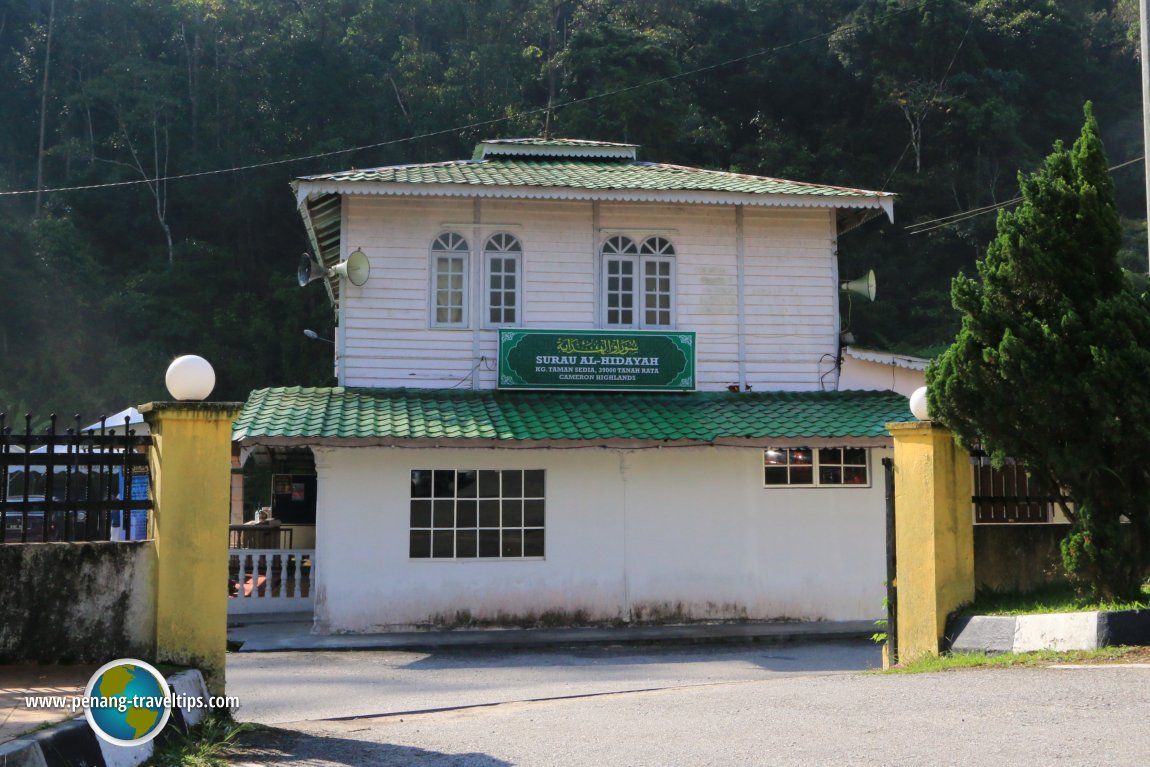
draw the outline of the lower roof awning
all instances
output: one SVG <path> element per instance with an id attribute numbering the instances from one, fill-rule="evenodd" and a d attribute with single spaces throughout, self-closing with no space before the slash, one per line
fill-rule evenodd
<path id="1" fill-rule="evenodd" d="M 892 443 L 885 424 L 914 420 L 902 395 L 887 391 L 729 393 L 725 392 L 667 393 L 541 392 L 482 390 L 318 388 L 284 387 L 254 390 L 234 424 L 233 439 L 244 446 L 366 446 L 531 448 L 550 447 L 648 447 L 652 445 L 709 445 L 738 447 L 851 445 L 880 447 Z"/>

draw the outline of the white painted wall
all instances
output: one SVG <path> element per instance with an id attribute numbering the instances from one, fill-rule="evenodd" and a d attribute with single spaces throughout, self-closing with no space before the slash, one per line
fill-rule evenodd
<path id="1" fill-rule="evenodd" d="M 496 330 L 483 328 L 479 248 L 491 233 L 507 230 L 521 239 L 524 249 L 524 328 L 596 328 L 598 320 L 598 247 L 603 238 L 624 230 L 639 237 L 658 232 L 672 240 L 677 250 L 677 328 L 698 332 L 699 389 L 720 390 L 738 382 L 738 332 L 735 210 L 734 206 L 601 203 L 597 230 L 591 203 L 533 200 L 471 200 L 433 198 L 350 197 L 345 199 L 346 228 L 342 239 L 345 255 L 360 247 L 371 261 L 372 277 L 363 288 L 343 283 L 344 383 L 349 386 L 442 388 L 471 385 L 472 374 L 481 388 L 495 388 Z M 837 298 L 834 211 L 790 208 L 745 208 L 747 380 L 756 390 L 818 390 L 837 353 Z M 445 227 L 458 231 L 472 241 L 472 322 L 468 329 L 430 329 L 430 243 Z M 444 226 L 473 223 L 478 209 L 479 227 Z"/>
<path id="2" fill-rule="evenodd" d="M 310 549 L 315 547 L 315 525 L 293 524 L 285 524 L 281 526 L 281 530 L 291 530 L 291 544 L 290 548 L 301 549 Z"/>
<path id="3" fill-rule="evenodd" d="M 844 353 L 839 382 L 839 390 L 892 390 L 908 397 L 916 390 L 925 385 L 925 372 L 889 364 L 858 359 Z"/>
<path id="4" fill-rule="evenodd" d="M 452 618 L 459 610 L 484 620 L 538 614 L 547 610 L 582 611 L 595 620 L 680 616 L 692 619 L 731 618 L 872 619 L 881 613 L 885 573 L 884 495 L 880 449 L 870 451 L 872 486 L 843 488 L 762 488 L 762 450 L 734 448 L 672 448 L 624 451 L 593 448 L 566 450 L 487 450 L 368 448 L 315 448 L 319 493 L 317 524 L 317 626 L 337 633 L 395 629 Z M 532 561 L 409 559 L 408 554 L 410 473 L 411 469 L 546 469 L 546 558 Z"/>

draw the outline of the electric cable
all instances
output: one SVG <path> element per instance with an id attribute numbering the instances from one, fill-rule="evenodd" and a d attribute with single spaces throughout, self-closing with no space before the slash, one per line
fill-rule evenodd
<path id="1" fill-rule="evenodd" d="M 651 86 L 682 79 L 775 53 L 829 37 L 837 32 L 861 28 L 861 23 L 843 27 L 788 43 L 763 49 L 683 72 L 616 89 L 605 93 L 592 95 L 532 109 L 513 115 L 508 115 L 428 132 L 414 136 L 287 158 L 224 168 L 155 177 L 94 184 L 0 191 L 0 197 L 113 188 L 182 180 L 231 173 L 236 173 L 395 145 L 451 134 L 502 123 L 514 118 L 520 118 L 615 96 Z M 892 11 L 878 19 L 883 20 L 915 9 L 914 5 Z"/>
<path id="2" fill-rule="evenodd" d="M 906 234 L 915 235 L 924 233 L 972 219 L 1008 206 L 1022 202 L 1023 196 L 1018 196 L 1008 200 L 977 208 L 970 209 L 956 213 L 908 225 L 903 229 Z M 1145 156 L 1140 156 L 1109 167 L 1108 171 L 1112 172 L 1143 161 Z"/>

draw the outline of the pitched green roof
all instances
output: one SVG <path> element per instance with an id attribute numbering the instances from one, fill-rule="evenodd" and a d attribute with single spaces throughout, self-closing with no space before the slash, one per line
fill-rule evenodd
<path id="1" fill-rule="evenodd" d="M 412 440 L 541 441 L 594 441 L 615 440 L 710 443 L 726 439 L 874 439 L 888 436 L 885 423 L 912 420 L 905 397 L 893 392 L 776 392 L 754 393 L 703 392 L 686 394 L 466 391 L 431 389 L 371 389 L 286 387 L 254 390 L 234 424 L 233 438 L 251 443 L 292 441 L 297 443 L 388 442 Z"/>
<path id="2" fill-rule="evenodd" d="M 659 163 L 590 159 L 500 159 L 465 160 L 374 168 L 303 177 L 298 181 L 308 183 L 446 184 L 488 187 L 541 187 L 604 191 L 663 191 L 727 193 L 758 195 L 797 195 L 821 197 L 870 198 L 894 197 L 889 193 L 885 193 Z"/>

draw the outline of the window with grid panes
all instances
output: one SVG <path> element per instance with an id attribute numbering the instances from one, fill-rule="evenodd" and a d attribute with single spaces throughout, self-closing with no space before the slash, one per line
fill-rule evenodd
<path id="1" fill-rule="evenodd" d="M 667 238 L 656 236 L 649 237 L 639 243 L 627 236 L 615 235 L 605 241 L 602 248 L 603 266 L 603 322 L 609 327 L 648 328 L 672 327 L 674 323 L 673 311 L 674 299 L 674 247 Z"/>
<path id="2" fill-rule="evenodd" d="M 455 232 L 445 232 L 436 238 L 431 246 L 432 268 L 432 325 L 441 327 L 466 326 L 467 262 L 469 246 L 465 238 Z"/>
<path id="3" fill-rule="evenodd" d="M 642 293 L 643 318 L 642 323 L 644 327 L 668 327 L 672 325 L 671 305 L 672 301 L 672 279 L 675 251 L 670 241 L 665 238 L 656 236 L 645 239 L 640 247 L 640 263 L 643 278 Z"/>
<path id="4" fill-rule="evenodd" d="M 410 524 L 409 554 L 410 558 L 453 559 L 515 559 L 543 557 L 545 552 L 545 470 L 526 470 L 427 469 L 411 471 Z"/>
<path id="5" fill-rule="evenodd" d="M 823 448 L 796 447 L 792 448 L 769 448 L 764 451 L 764 487 L 802 486 L 821 487 L 834 486 L 869 486 L 868 451 L 864 448 L 843 447 Z"/>
<path id="6" fill-rule="evenodd" d="M 606 240 L 603 246 L 605 323 L 609 326 L 632 327 L 635 323 L 635 270 L 637 263 L 638 248 L 632 239 L 624 236 L 612 236 Z"/>
<path id="7" fill-rule="evenodd" d="M 515 236 L 505 233 L 497 233 L 488 239 L 484 248 L 486 263 L 487 289 L 487 324 L 492 325 L 513 325 L 519 322 L 521 254 L 522 248 L 520 241 Z"/>

